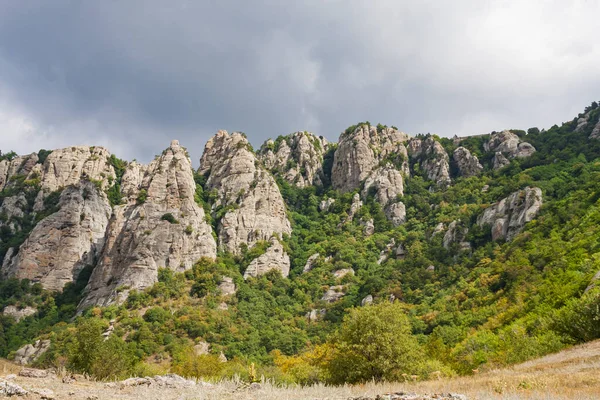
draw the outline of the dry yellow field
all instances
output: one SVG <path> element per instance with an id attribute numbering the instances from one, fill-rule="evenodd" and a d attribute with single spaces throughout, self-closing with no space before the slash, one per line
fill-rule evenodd
<path id="1" fill-rule="evenodd" d="M 328 387 L 319 385 L 310 387 L 280 387 L 266 383 L 254 388 L 247 388 L 233 381 L 222 382 L 206 388 L 200 385 L 190 388 L 173 389 L 152 387 L 109 387 L 105 383 L 83 380 L 68 384 L 62 383 L 60 377 L 54 376 L 42 379 L 17 377 L 12 380 L 26 389 L 51 389 L 55 394 L 57 399 L 67 399 L 85 400 L 89 399 L 166 400 L 205 400 L 245 399 L 268 400 L 325 399 L 330 400 L 345 399 L 362 396 L 371 397 L 389 392 L 444 393 L 448 392 L 464 394 L 470 399 L 537 399 L 541 400 L 558 399 L 600 399 L 600 341 L 596 341 L 506 369 L 496 370 L 468 377 L 409 383 L 373 384 L 337 387 Z M 19 372 L 20 367 L 0 359 L 0 377 Z M 22 399 L 40 399 L 40 395 L 30 394 Z"/>

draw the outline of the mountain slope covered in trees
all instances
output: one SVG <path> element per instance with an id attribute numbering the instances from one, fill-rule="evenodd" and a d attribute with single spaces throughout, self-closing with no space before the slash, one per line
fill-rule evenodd
<path id="1" fill-rule="evenodd" d="M 359 382 L 369 380 L 403 380 L 403 375 L 468 374 L 477 369 L 513 364 L 600 337 L 600 290 L 593 281 L 600 268 L 600 109 L 595 102 L 574 120 L 546 130 L 512 130 L 461 139 L 422 135 L 410 138 L 393 127 L 360 123 L 347 129 L 335 144 L 303 131 L 267 142 L 256 152 L 242 134 L 218 133 L 207 145 L 199 171 L 192 171 L 184 149 L 175 143 L 147 167 L 125 162 L 101 150 L 82 150 L 86 157 L 59 171 L 70 151 L 43 151 L 23 158 L 9 152 L 0 156 L 0 273 L 0 357 L 20 357 L 16 350 L 38 339 L 50 340 L 50 348 L 38 358 L 26 360 L 42 366 L 63 366 L 103 378 L 167 371 L 205 377 L 240 375 L 249 381 L 263 375 L 290 382 Z M 66 255 L 54 249 L 73 236 L 79 253 Z M 35 237 L 59 238 L 41 249 Z M 90 214 L 98 210 L 108 210 L 105 219 Z M 30 316 L 16 316 L 28 307 Z"/>

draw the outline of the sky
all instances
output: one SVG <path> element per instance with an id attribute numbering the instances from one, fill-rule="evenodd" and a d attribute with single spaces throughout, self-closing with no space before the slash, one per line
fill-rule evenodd
<path id="1" fill-rule="evenodd" d="M 594 100 L 600 100 L 600 47 L 597 36 L 600 1 L 406 0 L 306 0 L 302 1 L 156 0 L 101 1 L 45 0 L 11 1 L 0 1 L 0 151 L 16 150 L 19 154 L 74 145 L 104 145 L 121 158 L 148 162 L 175 138 L 187 147 L 196 166 L 206 141 L 220 129 L 245 132 L 256 148 L 267 138 L 306 129 L 334 141 L 345 128 L 360 121 L 393 125 L 410 134 L 433 133 L 443 136 L 479 134 L 504 129 L 546 128 L 572 119 Z"/>

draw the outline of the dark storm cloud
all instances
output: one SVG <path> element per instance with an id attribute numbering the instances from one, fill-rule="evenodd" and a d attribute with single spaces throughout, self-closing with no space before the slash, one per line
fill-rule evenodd
<path id="1" fill-rule="evenodd" d="M 410 133 L 429 132 L 445 135 L 479 133 L 510 127 L 546 126 L 569 119 L 598 97 L 600 77 L 596 72 L 600 54 L 594 45 L 596 2 L 525 2 L 361 1 L 356 0 L 291 2 L 267 1 L 111 1 L 93 2 L 57 1 L 4 2 L 0 6 L 0 149 L 14 148 L 20 152 L 78 144 L 103 144 L 119 155 L 146 161 L 176 138 L 189 148 L 196 162 L 206 141 L 217 129 L 244 130 L 256 146 L 268 137 L 307 129 L 335 140 L 344 127 L 363 120 L 393 124 Z"/>

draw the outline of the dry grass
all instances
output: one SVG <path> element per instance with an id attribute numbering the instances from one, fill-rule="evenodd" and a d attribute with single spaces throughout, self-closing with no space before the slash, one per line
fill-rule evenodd
<path id="1" fill-rule="evenodd" d="M 600 399 L 600 341 L 596 341 L 506 369 L 491 371 L 475 376 L 413 383 L 373 384 L 337 387 L 328 387 L 320 385 L 305 388 L 295 387 L 281 388 L 266 382 L 258 390 L 239 390 L 236 382 L 229 381 L 205 388 L 200 386 L 186 389 L 162 389 L 143 387 L 121 389 L 108 387 L 102 383 L 83 380 L 68 385 L 62 383 L 59 378 L 31 379 L 18 377 L 15 382 L 27 388 L 44 388 L 51 389 L 57 394 L 57 398 L 86 399 L 91 396 L 97 396 L 99 400 L 112 399 L 151 400 L 155 399 L 166 400 L 224 400 L 228 399 L 283 400 L 317 399 L 322 400 L 338 400 L 361 396 L 373 397 L 387 392 L 406 391 L 425 393 L 449 392 L 466 394 L 470 399 L 543 400 L 557 399 L 574 400 Z M 17 372 L 20 368 L 0 359 L 0 371 L 4 374 Z"/>

